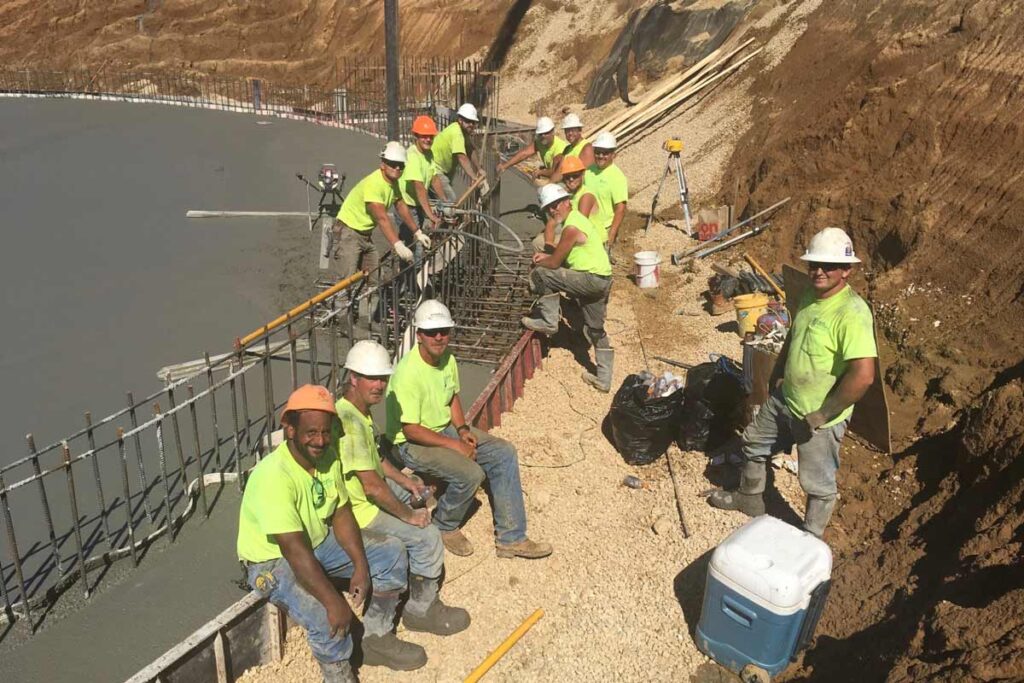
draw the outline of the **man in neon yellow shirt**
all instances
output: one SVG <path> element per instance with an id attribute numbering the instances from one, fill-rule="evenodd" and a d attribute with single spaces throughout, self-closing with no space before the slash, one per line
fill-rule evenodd
<path id="1" fill-rule="evenodd" d="M 435 122 L 428 116 L 419 116 L 413 121 L 412 130 L 415 142 L 406 149 L 406 166 L 399 180 L 399 187 L 402 199 L 411 212 L 415 212 L 417 227 L 423 229 L 425 222 L 435 226 L 439 222 L 439 218 L 434 212 L 429 203 L 428 191 L 431 186 L 436 173 L 432 148 L 434 140 L 438 133 Z"/>
<path id="2" fill-rule="evenodd" d="M 464 609 L 446 606 L 439 598 L 440 583 L 444 567 L 444 550 L 439 529 L 431 524 L 429 510 L 409 507 L 414 497 L 424 503 L 431 490 L 379 457 L 370 407 L 381 402 L 392 368 L 388 351 L 376 342 L 365 340 L 355 343 L 347 354 L 345 365 L 348 375 L 344 396 L 336 405 L 342 425 L 342 434 L 338 446 L 345 484 L 359 528 L 372 535 L 399 539 L 408 553 L 410 573 L 410 596 L 404 608 L 402 620 L 406 629 L 446 636 L 465 630 L 470 625 L 470 617 Z"/>
<path id="3" fill-rule="evenodd" d="M 595 346 L 596 374 L 584 372 L 582 377 L 584 381 L 605 394 L 610 390 L 614 355 L 604 328 L 608 295 L 611 284 L 611 265 L 598 231 L 589 219 L 572 207 L 570 194 L 558 184 L 540 187 L 539 203 L 550 219 L 563 224 L 563 232 L 552 254 L 536 253 L 533 257 L 534 268 L 530 275 L 530 290 L 539 297 L 531 316 L 521 318 L 523 326 L 537 333 L 552 335 L 558 331 L 562 293 L 576 299 L 582 310 L 584 322 L 583 333 L 585 340 Z"/>
<path id="4" fill-rule="evenodd" d="M 586 168 L 581 160 L 574 156 L 565 156 L 561 162 L 562 183 L 566 190 L 571 196 L 571 204 L 572 208 L 588 218 L 597 210 L 596 196 L 584 185 L 584 175 Z M 545 229 L 532 240 L 532 245 L 535 252 L 552 253 L 560 238 L 563 228 L 563 224 L 548 216 L 545 221 Z M 606 235 L 601 234 L 601 242 L 606 241 Z"/>
<path id="5" fill-rule="evenodd" d="M 407 582 L 408 560 L 398 539 L 362 537 L 349 502 L 338 457 L 332 443 L 337 416 L 332 397 L 324 386 L 304 385 L 292 393 L 282 415 L 285 442 L 257 464 L 249 476 L 240 509 L 237 551 L 251 586 L 264 597 L 287 610 L 289 616 L 306 630 L 309 643 L 326 682 L 356 681 L 348 662 L 353 648 L 349 630 L 353 615 L 348 603 L 335 588 L 330 578 L 349 577 L 351 597 L 358 608 L 369 594 L 371 578 L 374 590 L 364 619 L 365 634 L 361 643 L 365 662 L 405 670 L 418 668 L 426 662 L 425 652 L 418 646 L 398 640 L 391 631 L 395 605 Z"/>
<path id="6" fill-rule="evenodd" d="M 534 141 L 517 152 L 507 161 L 497 164 L 497 171 L 499 175 L 532 155 L 537 154 L 540 165 L 532 174 L 535 184 L 542 185 L 552 182 L 552 176 L 557 172 L 567 146 L 567 142 L 555 134 L 555 127 L 553 122 L 549 117 L 543 116 L 538 118 L 535 130 Z"/>
<path id="7" fill-rule="evenodd" d="M 481 180 L 481 191 L 486 193 L 488 189 L 482 172 L 474 162 L 468 148 L 466 139 L 472 135 L 480 120 L 476 107 L 469 103 L 464 103 L 458 108 L 456 121 L 446 127 L 435 137 L 432 148 L 436 173 L 433 180 L 433 186 L 436 196 L 454 203 L 457 199 L 452 183 L 456 169 L 455 165 L 457 161 L 472 183 Z"/>
<path id="8" fill-rule="evenodd" d="M 593 152 L 593 147 L 590 140 L 582 136 L 583 125 L 578 115 L 571 113 L 566 115 L 562 122 L 563 131 L 567 145 L 563 152 L 562 166 L 551 178 L 552 182 L 558 182 L 562 181 L 566 172 L 564 166 L 565 160 L 571 156 L 578 157 L 586 168 L 594 164 L 595 160 Z"/>
<path id="9" fill-rule="evenodd" d="M 812 287 L 799 301 L 790 331 L 774 367 L 769 384 L 772 394 L 743 434 L 744 462 L 739 487 L 736 491 L 715 491 L 708 500 L 711 505 L 722 509 L 739 510 L 753 517 L 764 513 L 763 495 L 766 476 L 766 460 L 775 452 L 797 445 L 800 484 L 808 496 L 803 528 L 820 538 L 829 522 L 836 501 L 840 446 L 855 405 L 874 381 L 877 351 L 870 308 L 847 284 L 853 265 L 861 261 L 854 254 L 852 242 L 842 229 L 829 227 L 814 235 L 802 260 L 807 261 Z"/>
<path id="10" fill-rule="evenodd" d="M 618 231 L 625 214 L 628 198 L 628 182 L 624 174 L 614 162 L 616 151 L 617 141 L 612 133 L 602 132 L 597 135 L 593 144 L 595 162 L 587 171 L 584 178 L 584 183 L 597 197 L 598 209 L 590 218 L 606 235 L 606 240 L 610 248 L 616 241 Z"/>

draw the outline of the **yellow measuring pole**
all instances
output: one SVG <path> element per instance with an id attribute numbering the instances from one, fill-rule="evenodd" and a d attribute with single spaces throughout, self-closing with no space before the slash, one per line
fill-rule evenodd
<path id="1" fill-rule="evenodd" d="M 475 683 L 481 679 L 508 651 L 544 614 L 543 609 L 538 609 L 529 617 L 495 650 L 465 679 L 464 683 Z"/>

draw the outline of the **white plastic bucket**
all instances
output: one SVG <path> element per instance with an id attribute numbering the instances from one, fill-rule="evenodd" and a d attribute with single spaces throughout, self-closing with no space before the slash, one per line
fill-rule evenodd
<path id="1" fill-rule="evenodd" d="M 659 254 L 655 251 L 642 251 L 634 254 L 634 261 L 635 267 L 634 271 L 637 285 L 641 288 L 654 288 L 659 285 L 660 277 L 660 270 L 659 265 L 661 261 Z"/>

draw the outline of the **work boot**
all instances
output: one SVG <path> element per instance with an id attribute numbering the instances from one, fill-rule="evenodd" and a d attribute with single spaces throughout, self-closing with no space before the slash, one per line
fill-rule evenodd
<path id="1" fill-rule="evenodd" d="M 734 491 L 716 490 L 708 498 L 709 504 L 713 507 L 725 510 L 738 510 L 749 516 L 754 517 L 765 514 L 765 507 L 763 497 L 765 481 L 765 463 L 747 460 L 744 464 L 738 489 Z"/>
<path id="2" fill-rule="evenodd" d="M 546 557 L 553 553 L 553 548 L 549 543 L 533 541 L 527 538 L 517 543 L 511 544 L 496 544 L 496 555 L 500 558 L 514 558 L 537 559 Z"/>
<path id="3" fill-rule="evenodd" d="M 317 660 L 323 675 L 323 679 L 324 683 L 357 683 L 357 679 L 350 665 L 349 661 L 345 660 L 334 662 L 325 662 Z"/>
<path id="4" fill-rule="evenodd" d="M 535 317 L 522 317 L 521 322 L 524 327 L 535 332 L 551 336 L 557 334 L 560 310 L 560 297 L 558 293 L 542 295 L 537 301 L 532 312 Z"/>
<path id="5" fill-rule="evenodd" d="M 610 348 L 595 348 L 595 355 L 597 370 L 596 375 L 588 372 L 582 373 L 582 379 L 588 384 L 600 391 L 606 393 L 610 392 L 614 357 L 614 350 Z"/>
<path id="6" fill-rule="evenodd" d="M 836 501 L 835 496 L 828 498 L 809 497 L 806 502 L 804 525 L 805 530 L 819 538 L 821 538 L 831 518 Z"/>
<path id="7" fill-rule="evenodd" d="M 400 640 L 392 631 L 395 614 L 399 600 L 399 591 L 373 592 L 363 622 L 365 633 L 362 640 L 363 661 L 366 665 L 385 666 L 393 670 L 408 671 L 418 669 L 426 664 L 427 656 L 423 648 L 418 645 Z"/>
<path id="8" fill-rule="evenodd" d="M 465 630 L 470 624 L 470 616 L 465 609 L 445 605 L 439 597 L 440 578 L 428 578 L 416 575 L 410 575 L 410 594 L 403 613 L 402 623 L 409 631 L 421 631 L 443 636 L 451 635 Z"/>
<path id="9" fill-rule="evenodd" d="M 459 556 L 469 556 L 473 554 L 474 549 L 471 543 L 459 529 L 451 531 L 442 531 L 441 534 L 442 541 L 446 549 L 453 554 Z"/>

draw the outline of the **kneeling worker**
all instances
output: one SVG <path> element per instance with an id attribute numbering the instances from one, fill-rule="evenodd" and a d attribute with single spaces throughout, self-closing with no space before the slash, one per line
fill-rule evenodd
<path id="1" fill-rule="evenodd" d="M 495 527 L 497 557 L 542 558 L 552 553 L 550 544 L 531 541 L 526 535 L 526 517 L 516 449 L 511 444 L 467 424 L 459 396 L 460 384 L 456 360 L 447 348 L 454 323 L 446 306 L 435 300 L 427 300 L 418 307 L 414 316 L 417 344 L 405 354 L 396 366 L 387 390 L 387 434 L 404 466 L 446 481 L 448 485 L 435 510 L 433 522 L 439 529 L 445 546 L 453 554 L 464 556 L 473 554 L 473 547 L 460 529 L 476 491 L 486 476 L 490 485 Z"/>
<path id="2" fill-rule="evenodd" d="M 426 509 L 413 509 L 409 505 L 412 496 L 425 497 L 430 491 L 419 482 L 405 475 L 387 460 L 382 460 L 378 453 L 370 407 L 381 402 L 392 368 L 389 355 L 383 345 L 365 339 L 353 345 L 347 355 L 344 367 L 349 373 L 344 395 L 336 405 L 342 425 L 342 435 L 338 447 L 345 483 L 356 521 L 363 530 L 373 535 L 398 539 L 409 553 L 410 595 L 404 608 L 402 622 L 411 631 L 424 631 L 444 636 L 464 631 L 470 625 L 470 616 L 464 609 L 446 606 L 438 597 L 444 565 L 444 550 L 439 529 L 430 523 L 430 512 Z"/>
<path id="3" fill-rule="evenodd" d="M 331 440 L 338 414 L 329 391 L 322 386 L 304 385 L 292 393 L 282 415 L 285 441 L 254 467 L 248 480 L 240 509 L 237 553 L 247 571 L 248 583 L 263 596 L 286 610 L 291 618 L 306 630 L 309 644 L 327 683 L 356 681 L 348 661 L 353 648 L 349 629 L 353 616 L 349 604 L 333 585 L 331 578 L 350 577 L 350 595 L 358 608 L 369 594 L 371 578 L 374 588 L 364 620 L 365 634 L 361 642 L 365 663 L 406 670 L 410 661 L 426 660 L 421 647 L 398 640 L 391 631 L 395 605 L 407 582 L 408 563 L 405 551 L 398 538 L 362 537 L 347 496 L 339 460 Z"/>
<path id="4" fill-rule="evenodd" d="M 570 194 L 572 208 L 586 217 L 590 218 L 596 211 L 598 207 L 596 196 L 584 185 L 584 175 L 586 168 L 583 164 L 582 160 L 574 156 L 568 156 L 563 158 L 561 165 L 563 176 L 563 185 Z M 531 243 L 535 252 L 541 252 L 552 253 L 561 236 L 564 225 L 549 216 L 546 217 L 544 230 L 536 236 Z M 603 242 L 607 236 L 599 230 Z"/>
<path id="5" fill-rule="evenodd" d="M 523 327 L 539 333 L 553 336 L 558 330 L 562 292 L 577 300 L 582 310 L 584 322 L 583 332 L 587 341 L 595 347 L 596 375 L 584 371 L 582 377 L 584 381 L 602 392 L 609 392 L 611 384 L 614 353 L 604 329 L 608 294 L 611 284 L 611 264 L 598 230 L 589 219 L 572 207 L 570 194 L 559 185 L 549 185 L 539 189 L 539 202 L 549 219 L 563 223 L 563 232 L 552 254 L 533 254 L 534 268 L 530 275 L 530 290 L 539 297 L 531 317 L 522 318 Z"/>

